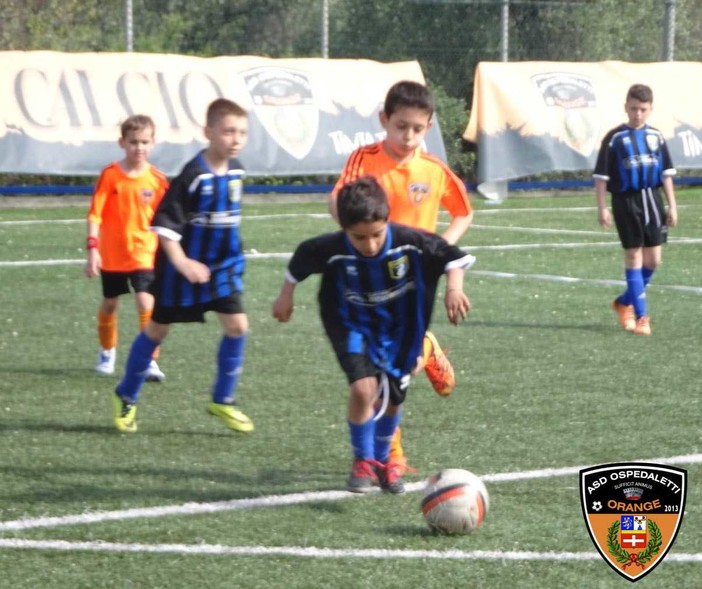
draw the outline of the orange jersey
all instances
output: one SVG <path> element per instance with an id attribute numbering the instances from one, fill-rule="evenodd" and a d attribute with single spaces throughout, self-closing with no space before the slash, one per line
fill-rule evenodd
<path id="1" fill-rule="evenodd" d="M 129 272 L 140 269 L 154 269 L 154 258 L 158 243 L 158 236 L 150 231 L 151 220 L 168 187 L 168 182 L 164 174 L 153 166 L 149 165 L 143 173 L 135 177 L 128 176 L 116 161 L 103 169 L 96 186 L 87 218 L 90 222 L 100 225 L 99 246 L 103 270 L 114 272 Z"/>
<path id="2" fill-rule="evenodd" d="M 418 149 L 408 163 L 400 164 L 385 151 L 383 141 L 358 148 L 351 154 L 339 179 L 333 189 L 334 196 L 347 183 L 369 174 L 376 178 L 386 191 L 389 202 L 391 221 L 432 232 L 436 232 L 439 208 L 444 207 L 452 217 L 469 215 L 472 210 L 467 190 L 463 182 L 439 158 Z"/>

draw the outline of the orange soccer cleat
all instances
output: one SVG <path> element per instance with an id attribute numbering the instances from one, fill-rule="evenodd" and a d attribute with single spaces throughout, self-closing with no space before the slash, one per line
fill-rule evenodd
<path id="1" fill-rule="evenodd" d="M 636 326 L 636 322 L 633 305 L 626 305 L 619 303 L 616 298 L 612 303 L 613 310 L 617 313 L 620 325 L 624 329 L 628 331 L 634 331 Z"/>
<path id="2" fill-rule="evenodd" d="M 453 367 L 432 333 L 427 331 L 424 338 L 424 353 L 425 371 L 430 382 L 436 393 L 442 396 L 447 396 L 451 394 L 455 386 L 455 377 Z"/>
<path id="3" fill-rule="evenodd" d="M 637 335 L 651 335 L 651 330 L 650 321 L 648 316 L 642 316 L 636 320 L 635 329 L 634 327 L 633 333 Z"/>

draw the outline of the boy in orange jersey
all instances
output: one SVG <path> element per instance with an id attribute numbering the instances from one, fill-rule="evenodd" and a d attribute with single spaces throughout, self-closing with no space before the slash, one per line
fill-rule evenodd
<path id="1" fill-rule="evenodd" d="M 337 221 L 336 196 L 343 186 L 365 175 L 374 176 L 387 192 L 390 209 L 390 221 L 436 233 L 439 209 L 443 207 L 451 215 L 451 221 L 441 235 L 450 244 L 455 245 L 470 226 L 473 216 L 468 194 L 464 184 L 440 159 L 425 152 L 421 148 L 425 136 L 431 127 L 435 101 L 426 86 L 413 81 L 399 81 L 389 89 L 379 119 L 386 132 L 385 140 L 356 149 L 350 156 L 330 196 L 329 211 Z M 435 391 L 442 396 L 450 395 L 455 385 L 454 370 L 433 334 L 427 331 L 424 341 L 424 357 L 425 371 Z M 402 469 L 406 468 L 406 460 L 401 443 L 401 434 L 398 427 L 392 443 L 390 459 Z"/>
<path id="2" fill-rule="evenodd" d="M 163 173 L 148 162 L 148 157 L 154 145 L 155 125 L 149 116 L 135 115 L 127 118 L 121 125 L 121 136 L 118 142 L 125 153 L 124 159 L 104 167 L 98 180 L 87 217 L 87 246 L 88 257 L 84 272 L 87 277 L 101 276 L 103 299 L 97 313 L 100 348 L 96 370 L 100 375 L 114 374 L 118 336 L 117 321 L 119 297 L 130 292 L 130 285 L 135 294 L 140 330 L 147 324 L 153 310 L 153 297 L 149 290 L 154 277 L 153 268 L 158 239 L 150 230 L 151 220 L 168 187 L 168 182 Z M 162 382 L 165 376 L 153 358 L 146 374 L 147 381 Z"/>

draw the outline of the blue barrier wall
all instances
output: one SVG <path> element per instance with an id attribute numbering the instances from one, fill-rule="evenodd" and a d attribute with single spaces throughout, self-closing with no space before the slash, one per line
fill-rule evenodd
<path id="1" fill-rule="evenodd" d="M 48 186 L 0 186 L 0 195 L 5 196 L 37 195 L 41 196 L 54 195 L 69 195 L 92 194 L 93 186 L 46 185 Z M 508 183 L 508 191 L 553 190 L 563 190 L 594 189 L 594 183 L 590 180 L 564 180 L 562 181 L 513 181 Z M 295 184 L 269 185 L 252 184 L 245 187 L 246 192 L 257 194 L 300 194 L 329 193 L 334 186 L 330 184 L 317 184 L 299 185 Z M 675 185 L 702 185 L 702 177 L 679 177 L 675 179 Z M 467 187 L 472 192 L 476 192 L 476 185 L 468 183 Z"/>

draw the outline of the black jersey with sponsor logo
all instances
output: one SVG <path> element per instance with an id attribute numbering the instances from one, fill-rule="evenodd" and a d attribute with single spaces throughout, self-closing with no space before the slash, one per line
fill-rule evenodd
<path id="1" fill-rule="evenodd" d="M 159 247 L 155 265 L 156 277 L 154 292 L 159 305 L 169 307 L 189 306 L 202 304 L 243 291 L 243 277 L 245 262 L 239 229 L 241 218 L 241 200 L 243 189 L 244 170 L 237 159 L 230 160 L 228 173 L 221 175 L 214 174 L 209 168 L 201 152 L 184 166 L 183 170 L 172 182 L 152 221 L 152 230 L 162 236 L 179 241 L 187 257 L 197 260 L 207 265 L 211 272 L 211 280 L 205 284 L 192 284 L 177 271 L 163 251 Z"/>
<path id="2" fill-rule="evenodd" d="M 676 174 L 664 137 L 660 131 L 646 124 L 638 130 L 623 124 L 608 132 L 602 142 L 593 177 L 607 180 L 607 190 L 613 194 L 644 190 L 649 188 L 654 189 L 661 186 L 665 175 L 672 175 Z"/>
<path id="3" fill-rule="evenodd" d="M 307 240 L 298 246 L 288 266 L 287 278 L 296 283 L 313 274 L 322 273 L 322 279 L 318 297 L 322 319 L 328 334 L 337 333 L 340 325 L 345 331 L 346 344 L 348 353 L 365 353 L 380 369 L 397 378 L 409 374 L 422 350 L 422 341 L 430 320 L 434 298 L 440 276 L 452 268 L 470 266 L 475 259 L 437 235 L 389 222 L 386 241 L 380 252 L 374 257 L 363 256 L 353 247 L 343 230 Z"/>

